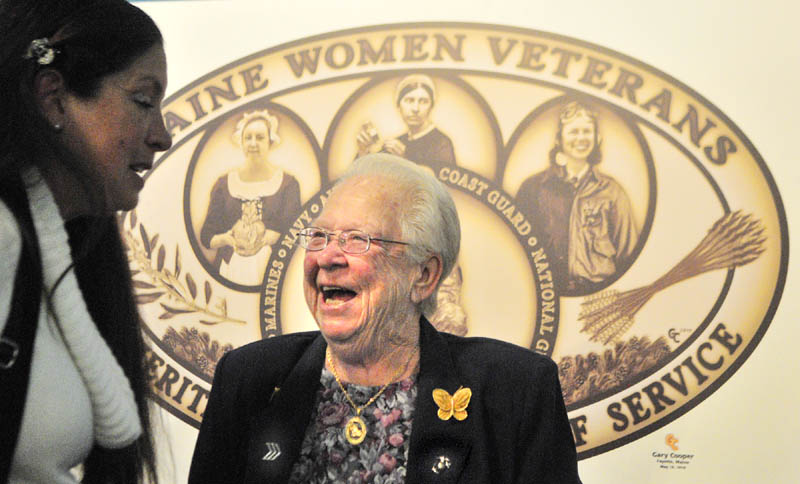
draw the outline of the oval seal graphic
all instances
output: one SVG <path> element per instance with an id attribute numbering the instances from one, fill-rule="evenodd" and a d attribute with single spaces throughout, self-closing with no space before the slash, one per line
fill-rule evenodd
<path id="1" fill-rule="evenodd" d="M 458 264 L 439 290 L 436 312 L 427 316 L 441 331 L 506 340 L 551 357 L 557 364 L 579 458 L 587 458 L 629 443 L 680 417 L 715 391 L 745 362 L 768 328 L 784 287 L 788 257 L 787 223 L 779 193 L 763 159 L 741 131 L 721 111 L 685 85 L 650 66 L 600 46 L 549 33 L 503 26 L 459 23 L 422 23 L 366 27 L 321 35 L 257 52 L 203 76 L 165 100 L 163 111 L 174 145 L 151 169 L 137 209 L 121 220 L 147 340 L 151 385 L 159 403 L 185 423 L 200 425 L 216 363 L 226 351 L 263 337 L 316 328 L 302 295 L 302 251 L 296 242 L 297 231 L 310 225 L 323 208 L 332 184 L 358 155 L 379 151 L 394 152 L 429 168 L 449 189 L 458 207 L 463 239 Z"/>

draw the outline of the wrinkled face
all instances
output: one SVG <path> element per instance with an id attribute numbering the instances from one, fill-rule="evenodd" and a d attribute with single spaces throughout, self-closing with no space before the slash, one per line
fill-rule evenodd
<path id="1" fill-rule="evenodd" d="M 427 91 L 423 87 L 419 87 L 407 93 L 401 99 L 399 103 L 399 108 L 401 116 L 408 127 L 412 129 L 423 125 L 427 122 L 432 106 L 432 101 Z"/>
<path id="2" fill-rule="evenodd" d="M 94 97 L 85 100 L 68 93 L 64 101 L 65 117 L 63 138 L 67 147 L 86 163 L 93 176 L 99 183 L 104 195 L 107 211 L 131 210 L 138 203 L 138 194 L 144 183 L 141 175 L 152 167 L 155 153 L 171 147 L 171 138 L 165 127 L 161 112 L 161 104 L 166 86 L 166 60 L 163 47 L 157 43 L 124 70 L 106 77 Z"/>
<path id="3" fill-rule="evenodd" d="M 247 159 L 253 161 L 260 161 L 265 159 L 270 146 L 269 129 L 266 121 L 262 119 L 257 119 L 248 123 L 244 128 L 242 132 L 242 148 Z"/>
<path id="4" fill-rule="evenodd" d="M 561 132 L 562 149 L 565 154 L 575 159 L 586 159 L 595 147 L 596 139 L 595 125 L 593 121 L 587 118 L 579 117 L 563 125 Z"/>
<path id="5" fill-rule="evenodd" d="M 304 263 L 304 290 L 307 304 L 327 341 L 367 348 L 380 340 L 387 329 L 414 314 L 415 310 L 410 296 L 413 267 L 405 259 L 403 246 L 373 241 L 369 250 L 362 254 L 348 254 L 341 250 L 335 237 L 331 237 L 327 247 L 320 251 L 306 251 Z M 351 229 L 363 230 L 372 236 L 400 240 L 400 231 L 392 214 L 398 213 L 399 203 L 396 197 L 390 197 L 391 188 L 388 182 L 374 179 L 355 179 L 337 187 L 329 198 L 321 215 L 312 225 L 333 232 Z"/>

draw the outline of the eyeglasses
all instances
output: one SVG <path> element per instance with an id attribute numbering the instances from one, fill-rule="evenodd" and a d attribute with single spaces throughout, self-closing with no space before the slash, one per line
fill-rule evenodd
<path id="1" fill-rule="evenodd" d="M 302 230 L 298 233 L 299 241 L 300 245 L 307 250 L 312 251 L 320 251 L 326 248 L 331 238 L 335 236 L 342 251 L 351 254 L 361 254 L 367 252 L 370 248 L 372 241 L 377 241 L 405 245 L 411 245 L 405 242 L 373 237 L 363 231 L 357 230 L 347 230 L 336 233 L 326 231 L 322 229 L 314 227 L 309 227 Z"/>

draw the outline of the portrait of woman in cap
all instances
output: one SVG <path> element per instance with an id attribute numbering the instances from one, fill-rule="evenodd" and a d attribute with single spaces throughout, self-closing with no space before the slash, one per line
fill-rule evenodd
<path id="1" fill-rule="evenodd" d="M 403 78 L 396 86 L 394 96 L 395 105 L 408 131 L 395 138 L 382 139 L 373 123 L 369 122 L 363 125 L 357 136 L 358 156 L 379 152 L 393 154 L 434 169 L 443 165 L 455 165 L 456 161 L 453 144 L 450 138 L 435 126 L 431 118 L 431 113 L 437 98 L 437 92 L 434 82 L 429 76 L 422 74 L 412 74 Z M 452 273 L 446 276 L 439 289 L 437 311 L 427 314 L 435 328 L 463 336 L 468 332 L 467 315 L 460 303 L 462 282 L 462 270 L 457 264 Z"/>
<path id="2" fill-rule="evenodd" d="M 448 136 L 438 129 L 431 118 L 431 113 L 437 100 L 437 94 L 435 84 L 429 76 L 422 74 L 412 74 L 402 79 L 395 88 L 394 103 L 408 130 L 397 137 L 383 139 L 372 123 L 365 123 L 357 135 L 358 157 L 368 153 L 383 152 L 403 157 L 408 160 L 434 167 L 445 165 L 456 165 L 456 160 L 452 141 Z"/>

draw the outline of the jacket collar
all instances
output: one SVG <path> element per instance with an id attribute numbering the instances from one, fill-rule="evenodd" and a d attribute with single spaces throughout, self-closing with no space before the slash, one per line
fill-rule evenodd
<path id="1" fill-rule="evenodd" d="M 320 334 L 311 344 L 280 386 L 272 390 L 272 396 L 269 402 L 253 419 L 250 427 L 252 433 L 248 447 L 248 460 L 245 482 L 287 482 L 294 464 L 298 458 L 307 427 L 310 421 L 317 391 L 319 387 L 321 370 L 324 364 L 325 353 L 327 344 Z"/>
<path id="2" fill-rule="evenodd" d="M 452 395 L 461 386 L 468 386 L 467 381 L 458 374 L 446 340 L 423 316 L 420 320 L 420 372 L 417 380 L 418 390 L 413 419 L 406 482 L 456 482 L 467 461 L 473 433 L 473 422 L 481 418 L 472 414 L 472 406 L 466 408 L 470 416 L 461 422 L 453 418 L 443 422 L 437 415 L 438 409 L 431 394 L 435 388 L 442 388 Z M 304 353 L 279 389 L 274 390 L 270 402 L 251 422 L 252 435 L 250 440 L 246 482 L 286 482 L 297 459 L 310 420 L 324 362 L 327 344 L 320 334 Z M 268 444 L 277 444 L 280 455 L 272 459 L 266 458 L 271 450 L 274 457 L 276 447 Z"/>
<path id="3" fill-rule="evenodd" d="M 421 352 L 417 399 L 414 412 L 407 472 L 407 482 L 456 482 L 464 468 L 470 451 L 475 419 L 471 412 L 472 408 L 467 406 L 468 418 L 460 422 L 454 418 L 444 421 L 437 416 L 439 408 L 433 400 L 433 389 L 440 388 L 453 395 L 460 386 L 469 386 L 463 375 L 459 374 L 445 337 L 436 330 L 426 319 L 422 316 L 420 335 Z"/>

